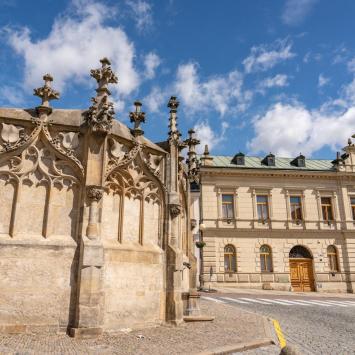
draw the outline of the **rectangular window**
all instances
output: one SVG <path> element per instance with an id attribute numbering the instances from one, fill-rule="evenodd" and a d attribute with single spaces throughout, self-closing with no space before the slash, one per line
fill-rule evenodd
<path id="1" fill-rule="evenodd" d="M 291 215 L 291 219 L 294 221 L 302 220 L 302 208 L 301 197 L 299 196 L 290 196 L 290 201 Z"/>
<path id="2" fill-rule="evenodd" d="M 351 197 L 350 200 L 352 213 L 352 217 L 355 222 L 355 197 Z"/>
<path id="3" fill-rule="evenodd" d="M 333 219 L 333 214 L 331 198 L 329 197 L 321 197 L 321 204 L 323 220 L 326 221 L 332 221 Z"/>
<path id="4" fill-rule="evenodd" d="M 222 197 L 222 218 L 225 219 L 233 219 L 234 217 L 234 196 L 229 194 L 223 194 Z"/>
<path id="5" fill-rule="evenodd" d="M 269 217 L 268 200 L 268 196 L 264 195 L 257 195 L 256 199 L 257 201 L 257 209 L 258 219 L 264 221 L 268 219 Z"/>

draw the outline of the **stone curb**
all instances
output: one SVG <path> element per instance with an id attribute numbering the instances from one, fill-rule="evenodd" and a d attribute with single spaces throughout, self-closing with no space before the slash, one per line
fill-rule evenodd
<path id="1" fill-rule="evenodd" d="M 263 321 L 263 325 L 265 336 L 265 338 L 255 340 L 247 342 L 243 342 L 236 344 L 228 345 L 216 348 L 211 350 L 207 350 L 194 355 L 218 355 L 231 354 L 235 352 L 240 352 L 250 350 L 269 345 L 275 345 L 280 346 L 275 331 L 274 326 L 271 319 L 265 316 L 252 311 L 247 310 L 243 309 L 243 312 L 252 314 L 257 315 L 261 317 Z M 229 307 L 235 307 L 228 304 L 223 305 Z"/>
<path id="2" fill-rule="evenodd" d="M 244 342 L 232 345 L 229 345 L 198 353 L 198 354 L 195 355 L 220 355 L 231 354 L 235 352 L 241 352 L 243 351 L 255 349 L 264 346 L 271 345 L 275 344 L 273 339 L 265 338 L 265 339 L 261 339 L 248 342 Z"/>

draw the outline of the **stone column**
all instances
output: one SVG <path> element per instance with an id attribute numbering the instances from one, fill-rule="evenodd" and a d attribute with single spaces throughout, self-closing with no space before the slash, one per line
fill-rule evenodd
<path id="1" fill-rule="evenodd" d="M 179 196 L 179 152 L 182 147 L 182 143 L 180 139 L 181 135 L 177 128 L 177 110 L 179 103 L 174 96 L 169 99 L 168 107 L 170 108 L 169 127 L 170 128 L 168 141 L 169 157 L 166 172 L 166 178 L 168 189 L 168 210 L 169 212 L 167 216 L 168 220 L 168 240 L 166 260 L 167 264 L 166 301 L 166 319 L 168 323 L 178 324 L 183 321 L 182 281 L 182 276 L 183 260 L 182 251 L 180 247 L 179 222 L 181 211 L 181 206 Z"/>
<path id="2" fill-rule="evenodd" d="M 87 220 L 87 226 L 83 225 L 80 247 L 76 309 L 76 315 L 74 325 L 69 332 L 72 337 L 95 337 L 102 333 L 104 306 L 103 274 L 104 258 L 104 248 L 100 237 L 99 214 L 99 205 L 103 197 L 105 166 L 105 150 L 107 143 L 107 136 L 110 132 L 114 115 L 113 105 L 109 100 L 110 92 L 107 84 L 117 83 L 118 79 L 111 69 L 110 62 L 107 58 L 102 58 L 100 62 L 102 68 L 91 70 L 91 75 L 97 82 L 96 97 L 92 99 L 92 104 L 84 117 L 86 122 L 85 131 L 85 169 L 85 181 L 86 195 L 83 204 L 84 211 L 83 216 L 84 224 Z"/>
<path id="3" fill-rule="evenodd" d="M 98 211 L 97 206 L 102 197 L 102 188 L 95 186 L 87 186 L 87 198 L 89 202 L 89 219 L 86 231 L 86 235 L 81 239 L 79 268 L 77 304 L 75 326 L 70 329 L 70 335 L 74 337 L 78 337 L 82 338 L 99 336 L 102 332 L 103 314 L 104 301 L 103 280 L 104 252 L 103 247 L 98 231 Z"/>

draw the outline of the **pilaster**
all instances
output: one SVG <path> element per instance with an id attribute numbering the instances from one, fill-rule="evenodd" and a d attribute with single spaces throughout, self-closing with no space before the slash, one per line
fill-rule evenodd
<path id="1" fill-rule="evenodd" d="M 100 335 L 102 331 L 104 308 L 103 272 L 104 262 L 104 250 L 101 238 L 100 227 L 100 214 L 104 188 L 105 151 L 107 136 L 111 129 L 114 111 L 113 106 L 109 101 L 110 92 L 108 88 L 108 83 L 117 83 L 117 79 L 110 67 L 109 60 L 105 58 L 101 60 L 102 67 L 91 71 L 91 76 L 96 79 L 98 85 L 96 97 L 92 99 L 93 104 L 89 109 L 86 116 L 85 139 L 85 186 L 86 194 L 83 199 L 82 203 L 84 207 L 83 217 L 82 236 L 80 243 L 80 254 L 78 276 L 78 286 L 76 308 L 76 315 L 74 325 L 69 332 L 71 336 L 80 338 L 93 337 Z"/>

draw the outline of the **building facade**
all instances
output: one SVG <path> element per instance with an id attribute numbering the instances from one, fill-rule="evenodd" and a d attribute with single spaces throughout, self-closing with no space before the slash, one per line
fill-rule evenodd
<path id="1" fill-rule="evenodd" d="M 189 182 L 196 177 L 196 157 L 194 151 L 197 142 L 190 131 L 190 137 L 183 141 L 176 125 L 178 102 L 174 96 L 169 101 L 169 134 L 164 142 L 154 143 L 144 137 L 142 126 L 146 118 L 139 102 L 135 102 L 135 111 L 129 115 L 134 127 L 130 128 L 115 119 L 108 86 L 118 81 L 108 61 L 105 57 L 101 61 L 102 67 L 91 71 L 91 75 L 97 82 L 96 96 L 87 110 L 52 109 L 50 100 L 59 99 L 59 93 L 51 88 L 51 75 L 44 75 L 45 84 L 34 92 L 43 102 L 34 109 L 0 109 L 0 332 L 67 331 L 73 336 L 95 336 L 103 332 L 170 322 L 176 324 L 180 323 L 185 315 L 194 310 L 189 297 L 195 297 L 196 264 L 193 249 L 189 210 L 190 201 Z M 183 160 L 181 150 L 188 147 L 188 165 Z"/>
<path id="2" fill-rule="evenodd" d="M 353 292 L 355 285 L 355 146 L 349 141 L 342 156 L 338 154 L 336 160 L 310 160 L 301 155 L 295 158 L 279 158 L 270 153 L 266 158 L 249 157 L 240 152 L 233 157 L 223 156 L 210 156 L 207 146 L 201 160 L 200 197 L 200 222 L 204 229 L 200 235 L 206 244 L 203 250 L 203 273 L 205 285 L 302 291 L 337 292 Z"/>

